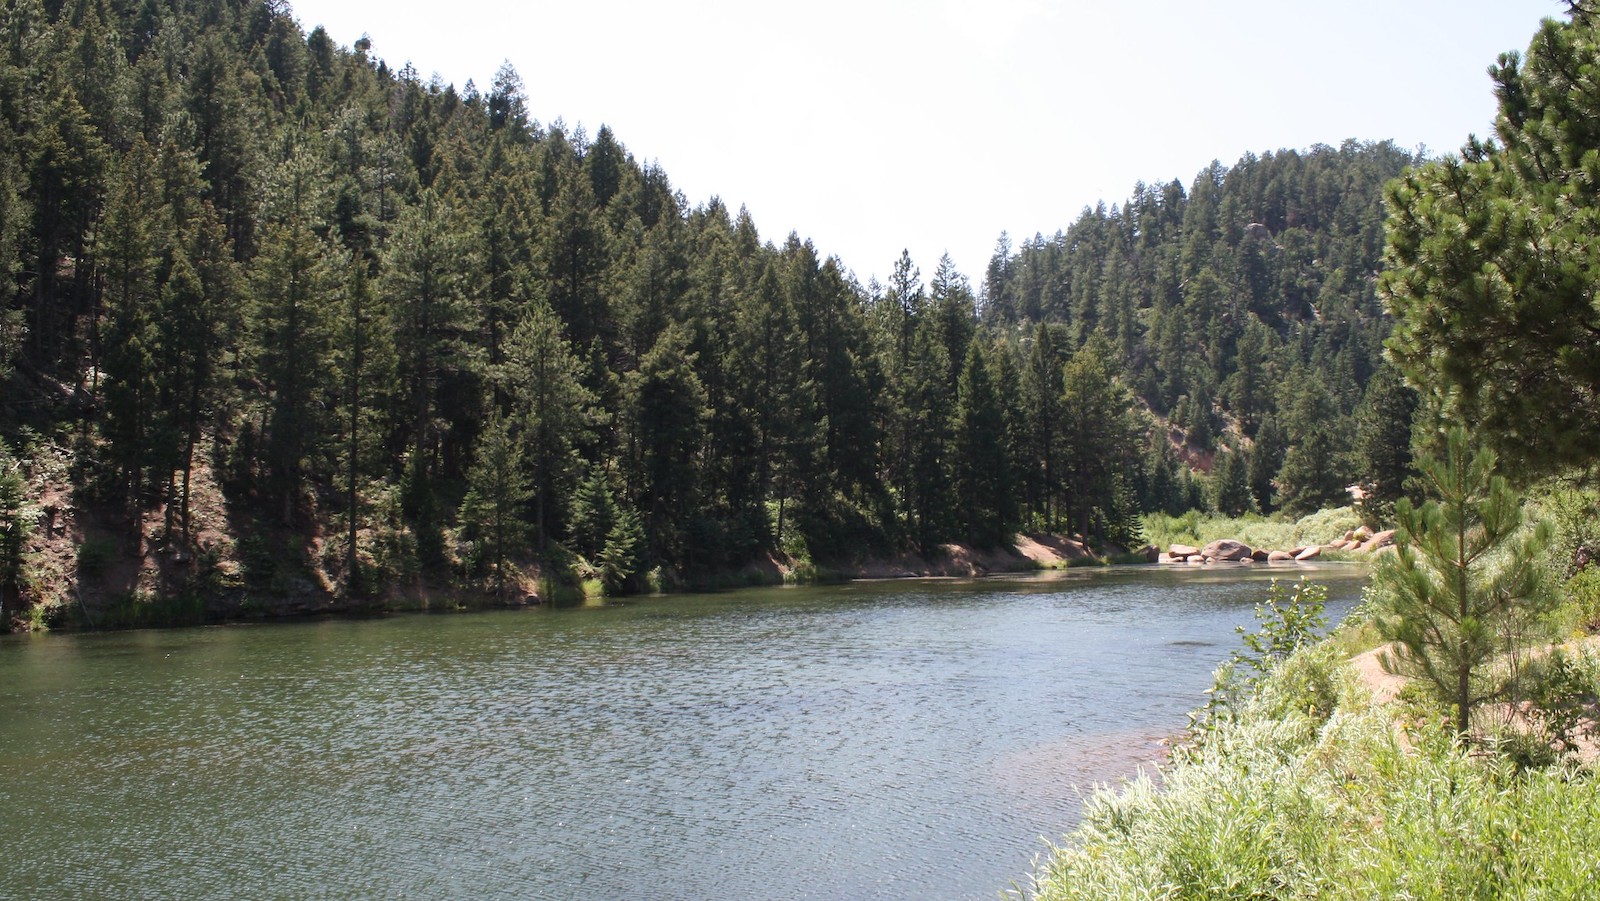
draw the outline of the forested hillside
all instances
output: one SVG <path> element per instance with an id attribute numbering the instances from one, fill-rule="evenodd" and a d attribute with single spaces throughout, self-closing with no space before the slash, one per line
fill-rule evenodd
<path id="1" fill-rule="evenodd" d="M 1381 186 L 1416 159 L 1386 143 L 1279 152 L 1201 171 L 1192 185 L 1140 186 L 1121 207 L 1087 209 L 1065 233 L 998 249 L 980 286 L 943 261 L 899 260 L 887 284 L 859 284 L 849 266 L 796 235 L 764 240 L 748 212 L 682 196 L 659 166 L 642 164 L 611 132 L 533 121 L 526 89 L 508 63 L 488 87 L 446 85 L 388 65 L 365 37 L 347 48 L 319 28 L 305 35 L 282 0 L 15 0 L 0 15 L 0 262 L 8 286 L 0 326 L 0 579 L 10 611 L 96 581 L 125 604 L 166 597 L 308 592 L 356 599 L 443 581 L 503 594 L 534 570 L 633 591 L 648 573 L 689 580 L 773 555 L 828 561 L 962 542 L 995 546 L 1022 528 L 1077 532 L 1093 542 L 1137 543 L 1137 514 L 1152 509 L 1305 510 L 1343 499 L 1352 480 L 1393 498 L 1408 466 L 1412 398 L 1378 359 L 1389 325 L 1374 291 L 1382 240 Z M 50 562 L 50 544 L 78 548 L 69 566 Z M 117 578 L 118 560 L 142 560 L 143 574 Z"/>
<path id="2" fill-rule="evenodd" d="M 1056 322 L 1069 351 L 1099 333 L 1112 345 L 1128 384 L 1150 409 L 1176 426 L 1196 450 L 1223 452 L 1222 476 L 1237 479 L 1233 466 L 1247 471 L 1248 491 L 1219 484 L 1211 499 L 1228 513 L 1289 507 L 1303 512 L 1341 498 L 1348 483 L 1363 478 L 1386 498 L 1399 496 L 1394 466 L 1373 465 L 1384 449 L 1407 446 L 1410 400 L 1380 356 L 1391 325 L 1376 290 L 1383 240 L 1382 187 L 1418 160 L 1388 143 L 1350 143 L 1245 157 L 1229 169 L 1215 163 L 1200 172 L 1186 191 L 1180 182 L 1138 187 L 1121 207 L 1086 209 L 1071 227 L 1049 239 L 1038 236 L 1014 250 L 1004 237 L 985 275 L 985 320 L 995 323 Z M 1169 503 L 1151 496 L 1146 505 Z"/>

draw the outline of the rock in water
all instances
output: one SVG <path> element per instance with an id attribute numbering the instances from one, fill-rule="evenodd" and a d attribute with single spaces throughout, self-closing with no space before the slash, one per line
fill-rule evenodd
<path id="1" fill-rule="evenodd" d="M 1222 539 L 1210 543 L 1200 552 L 1201 556 L 1211 559 L 1226 561 L 1237 561 L 1252 555 L 1252 549 L 1240 542 L 1229 539 Z"/>

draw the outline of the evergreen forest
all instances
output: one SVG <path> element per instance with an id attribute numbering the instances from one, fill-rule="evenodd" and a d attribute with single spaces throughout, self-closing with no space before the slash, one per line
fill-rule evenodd
<path id="1" fill-rule="evenodd" d="M 507 63 L 488 86 L 455 86 L 389 66 L 365 36 L 346 47 L 320 28 L 304 34 L 284 0 L 13 0 L 0 13 L 0 501 L 6 610 L 44 609 L 92 589 L 130 611 L 188 602 L 215 616 L 218 597 L 244 611 L 251 597 L 304 596 L 368 603 L 433 584 L 520 598 L 534 573 L 548 586 L 594 581 L 611 593 L 707 581 L 760 560 L 811 566 L 963 545 L 1007 545 L 1019 531 L 1067 534 L 1108 552 L 1140 546 L 1142 513 L 1299 514 L 1349 502 L 1353 485 L 1375 519 L 1405 491 L 1418 396 L 1382 354 L 1393 324 L 1378 291 L 1385 242 L 1383 186 L 1424 160 L 1385 141 L 1274 151 L 1204 168 L 1190 180 L 1136 185 L 1123 203 L 1086 209 L 1056 235 L 1000 239 L 982 276 L 902 254 L 886 283 L 859 281 L 850 265 L 796 234 L 763 236 L 748 211 L 685 196 L 611 132 L 533 120 L 528 89 Z"/>

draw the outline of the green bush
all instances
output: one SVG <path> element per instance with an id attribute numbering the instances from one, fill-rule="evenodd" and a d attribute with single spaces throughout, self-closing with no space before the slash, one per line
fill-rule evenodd
<path id="1" fill-rule="evenodd" d="M 1558 650 L 1534 661 L 1528 678 L 1530 715 L 1536 729 L 1531 733 L 1542 746 L 1559 754 L 1576 755 L 1582 742 L 1594 742 L 1600 735 L 1600 659 L 1589 649 L 1574 653 Z"/>
<path id="2" fill-rule="evenodd" d="M 1176 518 L 1155 512 L 1144 517 L 1144 532 L 1149 542 L 1163 549 L 1175 543 L 1201 546 L 1218 539 L 1234 539 L 1256 548 L 1289 550 L 1295 547 L 1332 541 L 1361 525 L 1360 516 L 1352 506 L 1322 510 L 1296 520 L 1250 514 L 1235 518 L 1205 514 L 1192 510 Z"/>
<path id="3" fill-rule="evenodd" d="M 82 580 L 97 580 L 103 578 L 116 552 L 116 541 L 107 538 L 91 537 L 84 540 L 77 550 L 77 567 L 78 577 Z"/>
<path id="4" fill-rule="evenodd" d="M 1600 561 L 1600 520 L 1595 514 L 1600 507 L 1600 494 L 1590 490 L 1579 490 L 1556 486 L 1534 493 L 1530 516 L 1549 523 L 1552 535 L 1545 564 L 1553 577 L 1563 580 L 1573 576 L 1583 567 L 1579 565 L 1580 559 L 1591 558 Z"/>
<path id="5" fill-rule="evenodd" d="M 1587 632 L 1600 631 L 1600 564 L 1580 570 L 1566 582 L 1567 603 L 1564 611 L 1570 620 L 1570 627 Z"/>
<path id="6" fill-rule="evenodd" d="M 1266 599 L 1254 609 L 1258 630 L 1249 633 L 1242 626 L 1237 628 L 1244 648 L 1233 650 L 1228 661 L 1217 670 L 1205 705 L 1190 717 L 1190 738 L 1196 742 L 1208 740 L 1222 722 L 1234 719 L 1243 705 L 1255 700 L 1268 680 L 1286 663 L 1314 645 L 1328 626 L 1325 611 L 1327 588 L 1302 577 L 1290 591 L 1276 578 L 1271 582 Z M 1332 661 L 1328 659 L 1320 666 L 1298 663 L 1293 673 L 1294 683 L 1279 700 L 1280 707 L 1328 716 L 1333 707 Z"/>
<path id="7" fill-rule="evenodd" d="M 1593 849 L 1600 840 L 1600 811 L 1588 776 L 1562 767 L 1522 770 L 1503 757 L 1472 754 L 1456 743 L 1449 731 L 1429 724 L 1412 728 L 1403 747 L 1385 709 L 1341 710 L 1323 724 L 1292 714 L 1277 720 L 1261 710 L 1225 726 L 1205 748 L 1176 758 L 1161 774 L 1161 788 L 1144 776 L 1119 790 L 1101 789 L 1087 803 L 1081 825 L 1038 866 L 1022 895 L 1039 900 L 1176 898 L 1309 899 L 1426 898 L 1472 899 L 1594 897 Z"/>
<path id="8" fill-rule="evenodd" d="M 1530 677 L 1534 729 L 1499 733 L 1497 755 L 1458 741 L 1452 724 L 1433 716 L 1395 718 L 1396 707 L 1372 705 L 1347 662 L 1350 648 L 1366 644 L 1371 622 L 1346 623 L 1331 639 L 1296 646 L 1286 657 L 1267 653 L 1292 629 L 1266 605 L 1258 614 L 1265 627 L 1229 664 L 1241 688 L 1229 715 L 1216 719 L 1202 741 L 1181 746 L 1155 779 L 1144 774 L 1117 789 L 1101 788 L 1088 799 L 1080 825 L 1036 865 L 1030 883 L 1014 894 L 1039 901 L 1074 899 L 1403 899 L 1595 898 L 1594 848 L 1600 841 L 1600 805 L 1595 802 L 1592 765 L 1580 765 L 1551 751 L 1571 751 L 1579 737 L 1594 738 L 1600 693 L 1600 658 L 1593 654 L 1543 656 Z"/>

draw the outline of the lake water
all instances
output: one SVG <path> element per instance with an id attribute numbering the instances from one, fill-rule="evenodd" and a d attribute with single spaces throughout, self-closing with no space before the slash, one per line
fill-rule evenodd
<path id="1" fill-rule="evenodd" d="M 974 580 L 873 583 L 647 599 L 619 606 L 0 639 L 0 899 L 358 899 L 494 898 L 991 899 L 1028 873 L 1031 860 L 1075 823 L 1086 787 L 1130 774 L 1182 726 L 1267 588 L 1268 570 L 1141 567 Z M 1360 593 L 1364 571 L 1333 565 L 1316 568 L 1341 614 Z"/>

